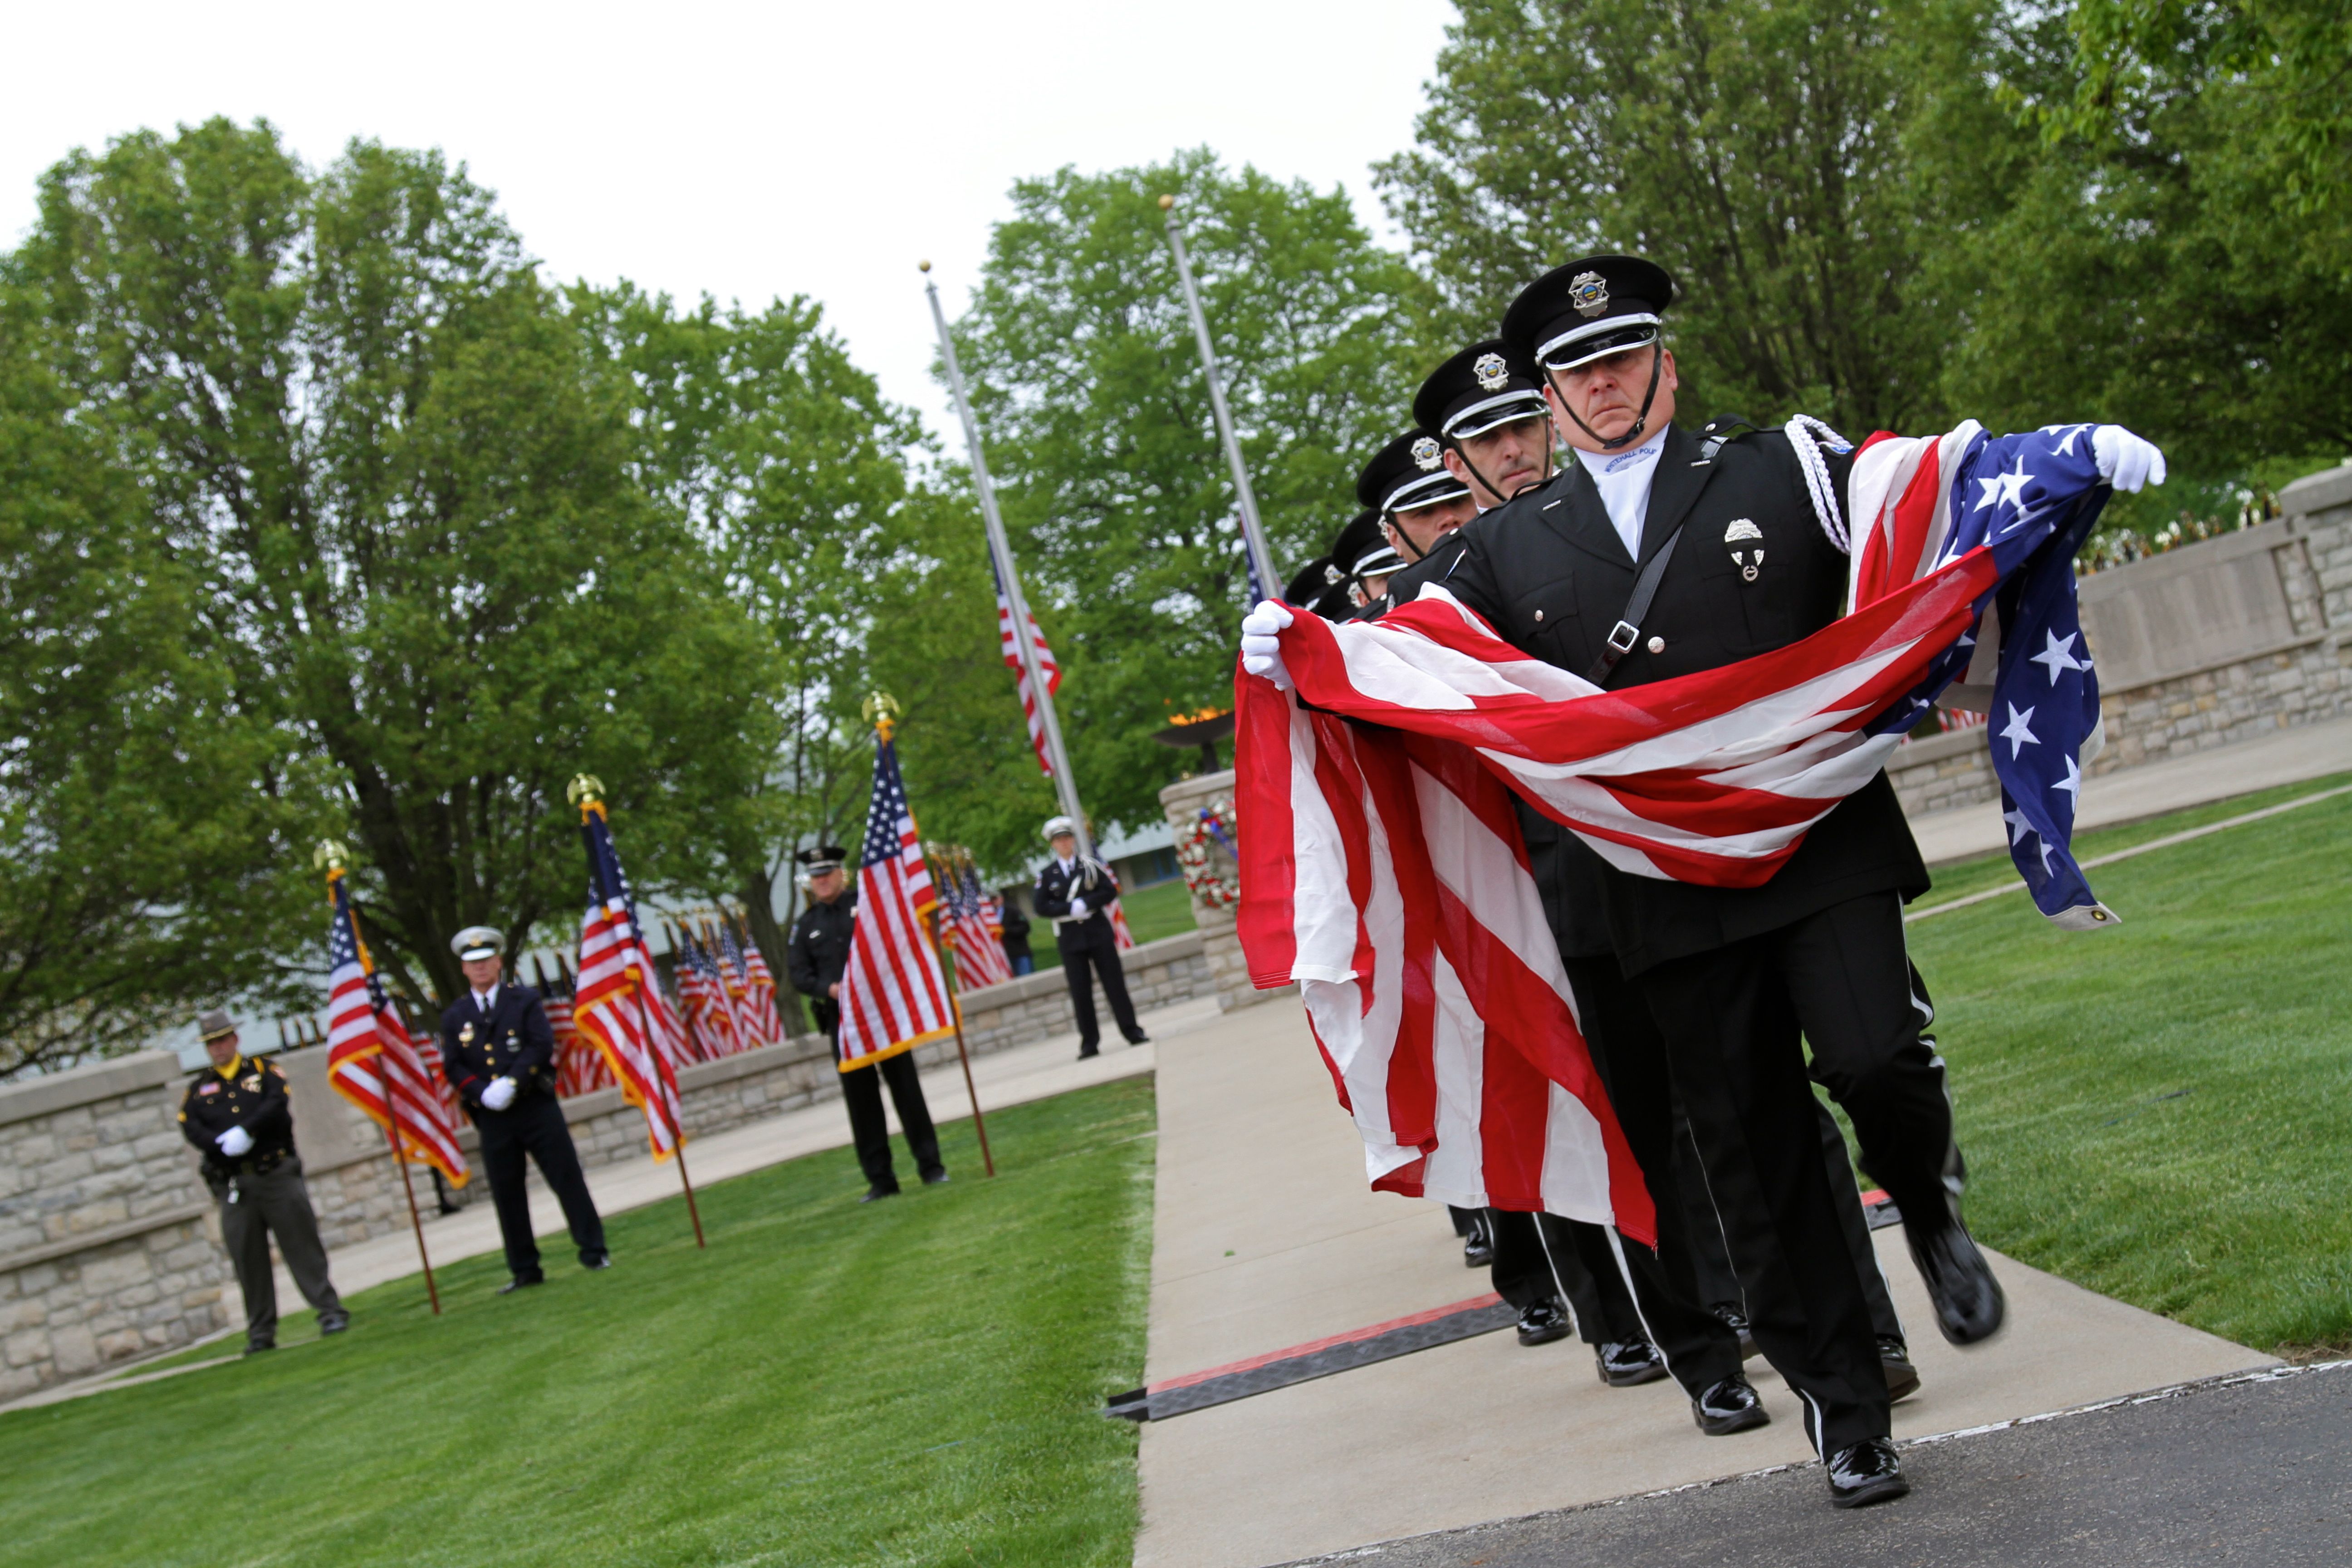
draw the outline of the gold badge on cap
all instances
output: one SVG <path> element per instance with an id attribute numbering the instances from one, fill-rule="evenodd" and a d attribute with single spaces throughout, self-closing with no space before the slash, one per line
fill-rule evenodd
<path id="1" fill-rule="evenodd" d="M 1435 471 L 1442 464 L 1442 447 L 1434 438 L 1424 436 L 1415 440 L 1410 449 L 1411 455 L 1417 467 L 1425 472 Z"/>
<path id="2" fill-rule="evenodd" d="M 1508 378 L 1507 364 L 1501 354 L 1489 353 L 1480 356 L 1474 363 L 1473 371 L 1482 388 L 1492 393 L 1503 389 Z"/>
<path id="3" fill-rule="evenodd" d="M 1600 273 L 1586 270 L 1575 276 L 1570 282 L 1569 293 L 1570 302 L 1581 316 L 1590 319 L 1599 314 L 1607 308 L 1610 298 L 1607 281 Z"/>

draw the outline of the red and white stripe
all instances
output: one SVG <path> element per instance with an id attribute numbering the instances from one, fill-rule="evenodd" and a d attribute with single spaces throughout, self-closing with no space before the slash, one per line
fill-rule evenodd
<path id="1" fill-rule="evenodd" d="M 352 920 L 353 956 L 345 958 L 331 971 L 328 1031 L 330 1081 L 337 1090 L 390 1133 L 402 1159 L 429 1163 L 455 1186 L 468 1180 L 467 1163 L 457 1143 L 457 1129 L 445 1082 L 428 1067 L 394 1008 L 374 1006 L 369 982 L 370 966 L 346 900 L 341 900 L 336 920 Z"/>
<path id="2" fill-rule="evenodd" d="M 1862 726 L 1907 695 L 1969 627 L 1997 574 L 1983 548 L 1930 571 L 1949 531 L 1949 464 L 1969 431 L 1937 440 L 1873 439 L 1853 475 L 1856 609 L 1793 647 L 1690 677 L 1610 692 L 1515 650 L 1438 584 L 1377 622 L 1331 625 L 1302 614 L 1281 637 L 1295 695 L 1246 674 L 1237 676 L 1237 797 L 1242 868 L 1238 933 L 1257 986 L 1299 983 L 1315 1037 L 1363 1140 L 1372 1185 L 1464 1205 L 1550 1211 L 1652 1239 L 1654 1213 L 1591 1068 L 1510 804 L 1516 793 L 1629 873 L 1722 887 L 1759 886 L 1789 859 L 1811 826 L 1879 772 L 1898 737 L 1863 735 Z"/>
<path id="3" fill-rule="evenodd" d="M 1049 775 L 1053 771 L 1048 756 L 1043 721 L 1034 691 L 1015 637 L 1015 624 L 1009 600 L 1001 589 L 998 595 L 1000 639 L 1003 660 L 1015 672 L 1030 737 L 1043 772 Z M 1058 695 L 1061 673 L 1033 612 L 1027 617 L 1030 638 L 1049 694 Z"/>
<path id="4" fill-rule="evenodd" d="M 613 1086 L 615 1081 L 601 1050 L 581 1036 L 573 1021 L 572 998 L 550 993 L 543 995 L 542 1003 L 556 1043 L 557 1093 L 560 1098 L 567 1098 Z"/>
<path id="5" fill-rule="evenodd" d="M 772 973 L 758 946 L 745 932 L 741 948 L 747 973 L 747 988 L 758 1037 L 751 1044 L 772 1045 L 782 1043 L 785 1036 L 776 998 L 776 988 Z"/>
<path id="6" fill-rule="evenodd" d="M 910 813 L 898 813 L 897 853 L 868 859 L 861 866 L 857 889 L 858 902 L 842 991 L 837 1066 L 846 1072 L 953 1033 L 954 1018 L 942 964 L 929 934 L 926 917 L 936 899 Z"/>
<path id="7" fill-rule="evenodd" d="M 967 990 L 1002 984 L 1014 977 L 1003 946 L 1001 916 L 992 917 L 991 906 L 1002 908 L 992 898 L 983 901 L 981 910 L 974 914 L 949 916 L 943 912 L 959 982 Z"/>
<path id="8" fill-rule="evenodd" d="M 603 1053 L 625 1098 L 646 1114 L 650 1149 L 658 1161 L 676 1153 L 683 1123 L 675 1072 L 687 1057 L 683 1027 L 655 980 L 657 973 L 622 900 L 590 905 L 583 918 L 573 1012 L 575 1025 Z"/>

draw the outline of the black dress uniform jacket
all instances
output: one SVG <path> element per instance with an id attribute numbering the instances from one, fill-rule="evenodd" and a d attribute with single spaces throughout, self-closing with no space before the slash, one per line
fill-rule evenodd
<path id="1" fill-rule="evenodd" d="M 828 995 L 828 987 L 843 979 L 851 945 L 856 895 L 853 887 L 829 904 L 814 902 L 797 918 L 789 942 L 787 968 L 793 987 L 812 1001 L 819 1027 L 830 1035 L 838 1021 L 838 1004 Z"/>
<path id="2" fill-rule="evenodd" d="M 208 1063 L 189 1084 L 178 1116 L 184 1138 L 202 1153 L 206 1171 L 222 1175 L 268 1171 L 293 1152 L 293 1130 L 288 1083 L 281 1069 L 269 1060 L 239 1055 L 226 1075 Z M 215 1140 L 235 1126 L 241 1126 L 255 1142 L 246 1155 L 233 1161 L 222 1153 Z"/>
<path id="3" fill-rule="evenodd" d="M 527 985 L 501 984 L 485 1017 L 471 990 L 443 1013 L 441 1050 L 448 1079 L 469 1110 L 479 1105 L 482 1094 L 495 1078 L 505 1076 L 516 1079 L 517 1101 L 555 1090 L 554 1038 L 539 992 Z"/>
<path id="4" fill-rule="evenodd" d="M 1107 865 L 1081 858 L 1075 858 L 1066 871 L 1058 858 L 1053 858 L 1039 873 L 1032 899 L 1038 914 L 1055 922 L 1056 945 L 1065 952 L 1094 946 L 1116 949 L 1116 939 L 1107 910 L 1120 892 L 1116 876 Z M 1067 919 L 1073 899 L 1083 899 L 1087 906 L 1087 914 L 1081 920 Z"/>
<path id="5" fill-rule="evenodd" d="M 1825 538 L 1785 432 L 1764 432 L 1729 442 L 1705 462 L 1696 438 L 1671 426 L 1654 475 L 1641 543 L 1644 563 L 1681 525 L 1683 531 L 1633 645 L 1607 684 L 1618 689 L 1717 668 L 1801 640 L 1842 614 L 1848 560 Z M 1565 906 L 1551 910 L 1566 952 L 1617 952 L 1628 973 L 1770 931 L 1858 895 L 1894 889 L 1907 900 L 1928 887 L 1928 878 L 1892 788 L 1883 773 L 1815 824 L 1788 864 L 1759 889 L 1717 889 L 1616 872 L 1574 837 L 1521 805 L 1538 886 Z M 1627 604 L 1638 572 L 1581 461 L 1572 461 L 1549 483 L 1484 514 L 1458 534 L 1462 548 L 1434 577 L 1521 651 L 1580 675 L 1592 668 Z M 1852 456 L 1827 456 L 1830 476 L 1843 504 Z M 1745 521 L 1762 536 L 1726 538 Z"/>

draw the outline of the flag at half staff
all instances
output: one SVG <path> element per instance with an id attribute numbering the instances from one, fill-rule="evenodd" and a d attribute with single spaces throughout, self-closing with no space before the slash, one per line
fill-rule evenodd
<path id="1" fill-rule="evenodd" d="M 646 1115 L 650 1149 L 657 1161 L 668 1159 L 677 1149 L 683 1125 L 675 1070 L 687 1053 L 683 1027 L 661 990 L 651 954 L 644 943 L 632 896 L 612 841 L 604 805 L 592 794 L 580 798 L 591 882 L 580 947 L 580 970 L 573 1002 L 573 1025 L 601 1050 L 626 1100 Z"/>
<path id="2" fill-rule="evenodd" d="M 328 1076 L 336 1089 L 391 1134 L 403 1160 L 428 1163 L 454 1185 L 465 1184 L 469 1173 L 458 1146 L 456 1121 L 436 1076 L 430 1070 L 376 975 L 356 925 L 342 867 L 336 863 L 328 870 L 331 911 Z"/>
<path id="3" fill-rule="evenodd" d="M 1015 622 L 1003 579 L 991 563 L 996 582 L 1001 646 L 1004 663 L 1014 671 L 1032 743 L 1040 763 L 1041 771 L 1050 776 L 1053 771 L 1038 701 L 1015 636 Z M 1058 695 L 1061 673 L 1033 612 L 1027 616 L 1029 637 L 1048 695 Z"/>
<path id="4" fill-rule="evenodd" d="M 936 899 L 897 762 L 887 717 L 878 726 L 875 772 L 856 887 L 857 906 L 840 1000 L 837 1067 L 846 1072 L 954 1033 L 955 1025 L 943 969 L 926 924 Z"/>

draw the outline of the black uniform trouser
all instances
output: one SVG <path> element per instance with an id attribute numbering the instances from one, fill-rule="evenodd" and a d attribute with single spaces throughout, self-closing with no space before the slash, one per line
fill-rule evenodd
<path id="1" fill-rule="evenodd" d="M 1490 1273 L 1496 1290 L 1507 1303 L 1523 1310 L 1537 1300 L 1562 1300 L 1571 1311 L 1580 1339 L 1591 1345 L 1646 1339 L 1639 1314 L 1621 1279 L 1602 1228 L 1553 1215 L 1489 1209 L 1486 1211 L 1494 1254 Z"/>
<path id="2" fill-rule="evenodd" d="M 1700 1301 L 1710 1309 L 1727 1308 L 1745 1313 L 1744 1298 L 1724 1239 L 1720 1219 L 1706 1194 L 1704 1173 L 1685 1119 L 1677 1102 L 1675 1123 L 1676 1144 L 1675 1176 L 1682 1188 L 1678 1200 L 1691 1240 Z M 1842 1131 L 1825 1106 L 1819 1109 L 1825 1164 L 1839 1217 L 1869 1310 L 1876 1335 L 1904 1342 L 1908 1339 L 1891 1297 L 1853 1176 L 1852 1161 Z"/>
<path id="3" fill-rule="evenodd" d="M 1933 1216 L 1957 1197 L 1957 1162 L 1940 1061 L 1919 1035 L 1928 1015 L 1915 999 L 1896 896 L 1890 891 L 1848 900 L 1769 932 L 1654 966 L 1636 978 L 1659 1027 L 1741 1284 L 1758 1347 L 1804 1401 L 1808 1434 L 1823 1455 L 1890 1432 L 1888 1398 L 1871 1316 L 1825 1163 L 1813 1079 L 1826 1087 L 1855 1123 L 1870 1170 L 1899 1205 L 1924 1189 L 1922 1215 Z"/>
<path id="4" fill-rule="evenodd" d="M 839 1075 L 859 1163 L 870 1187 L 887 1192 L 898 1191 L 882 1100 L 882 1087 L 887 1082 L 910 1152 L 921 1177 L 927 1181 L 943 1173 L 938 1142 L 910 1050 Z"/>
<path id="5" fill-rule="evenodd" d="M 480 1135 L 482 1158 L 500 1229 L 508 1267 L 515 1279 L 535 1280 L 543 1278 L 526 1191 L 526 1156 L 537 1164 L 542 1178 L 560 1204 L 581 1262 L 592 1266 L 607 1254 L 603 1226 L 592 1197 L 559 1100 L 550 1093 L 519 1097 L 504 1112 L 471 1106 L 472 1116 Z"/>
<path id="6" fill-rule="evenodd" d="M 1099 1028 L 1089 980 L 1089 968 L 1098 977 L 1122 1037 L 1132 1040 L 1142 1033 L 1126 986 L 1122 959 L 1106 921 L 1100 936 L 1089 932 L 1075 943 L 1061 943 L 1060 951 L 1083 1053 L 1098 1048 Z"/>
<path id="7" fill-rule="evenodd" d="M 329 1276 L 328 1263 L 299 1158 L 289 1155 L 267 1172 L 227 1174 L 207 1168 L 203 1174 L 218 1203 L 224 1243 L 239 1283 L 247 1311 L 248 1343 L 273 1344 L 278 1316 L 269 1245 L 273 1236 L 299 1291 L 323 1320 L 344 1312 Z"/>

